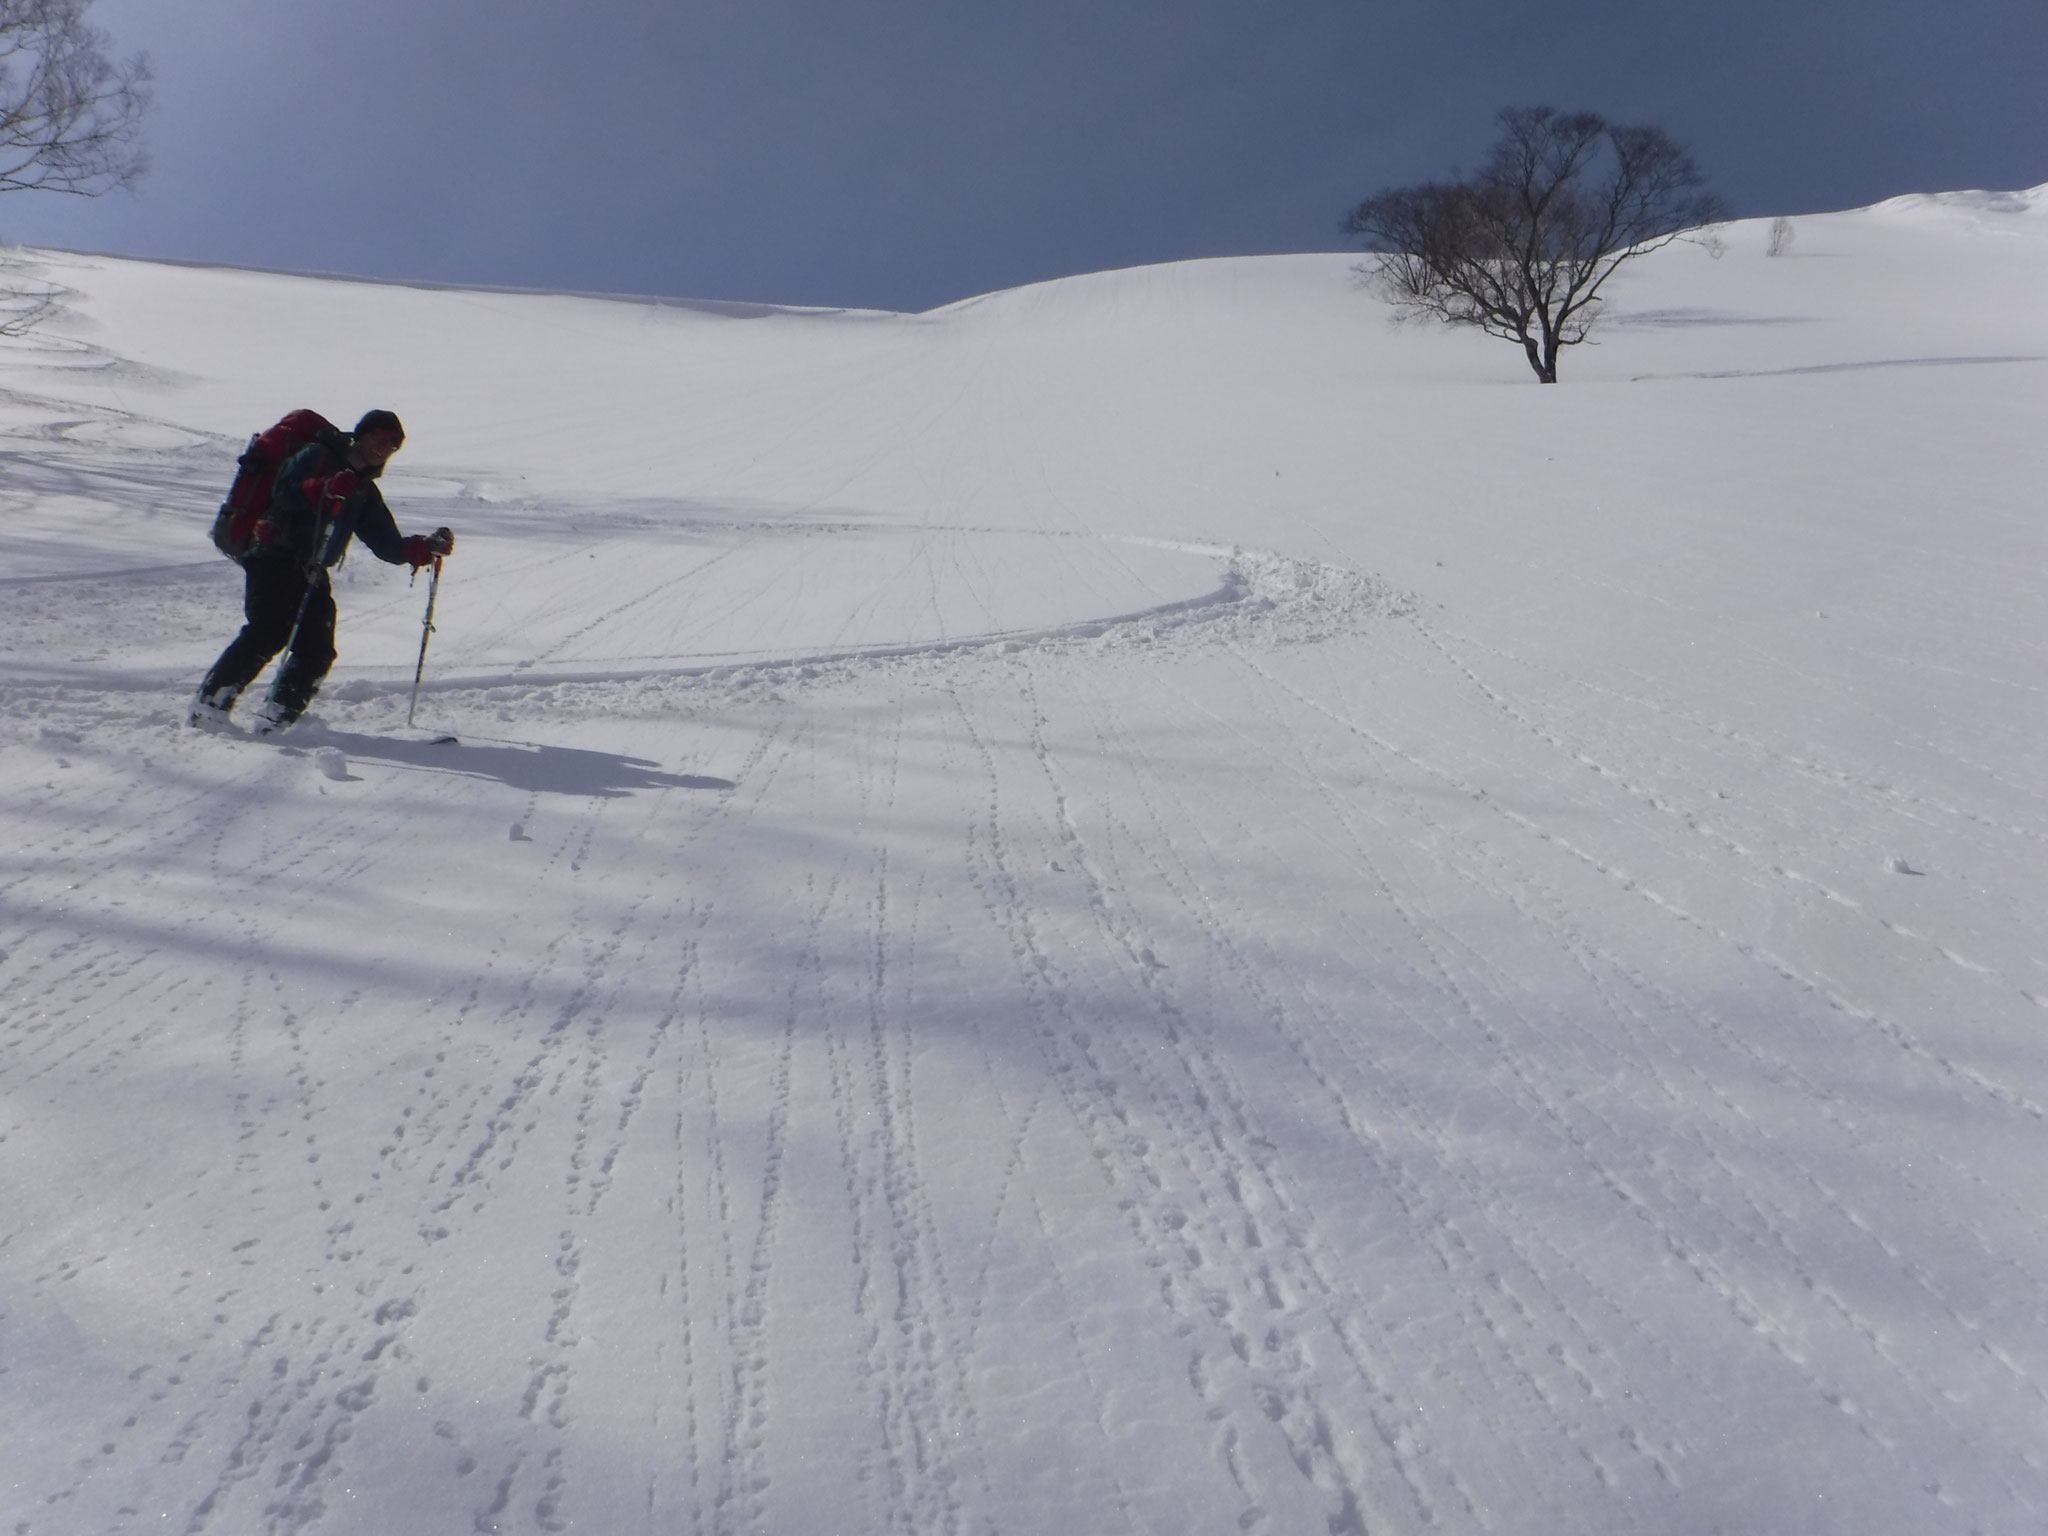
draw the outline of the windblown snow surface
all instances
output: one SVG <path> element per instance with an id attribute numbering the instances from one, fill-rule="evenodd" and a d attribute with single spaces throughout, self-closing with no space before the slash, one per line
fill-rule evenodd
<path id="1" fill-rule="evenodd" d="M 2048 583 L 2045 577 L 2048 193 L 1927 197 L 1802 221 L 1781 258 L 1756 224 L 1640 261 L 1556 389 L 1485 337 L 1392 326 L 1342 255 L 1215 261 L 1075 278 L 916 315 L 657 304 L 347 283 L 29 251 L 6 253 L 13 288 L 54 292 L 60 312 L 0 356 L 0 1521 L 17 1536 L 128 1532 L 2038 1533 L 2048 1528 Z M 295 407 L 399 410 L 411 435 L 386 484 L 404 528 L 455 527 L 418 714 L 444 747 L 404 728 L 427 588 L 359 552 L 338 576 L 342 657 L 312 717 L 279 745 L 185 728 L 186 697 L 239 620 L 239 577 L 205 535 L 245 435 Z"/>

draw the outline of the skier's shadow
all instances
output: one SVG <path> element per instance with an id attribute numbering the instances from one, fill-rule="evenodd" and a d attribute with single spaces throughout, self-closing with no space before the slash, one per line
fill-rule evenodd
<path id="1" fill-rule="evenodd" d="M 653 761 L 593 750 L 468 738 L 457 744 L 359 734 L 329 728 L 304 743 L 307 748 L 335 747 L 353 760 L 386 762 L 410 768 L 495 780 L 519 791 L 608 798 L 654 789 L 728 790 L 737 786 L 725 778 L 663 772 Z"/>

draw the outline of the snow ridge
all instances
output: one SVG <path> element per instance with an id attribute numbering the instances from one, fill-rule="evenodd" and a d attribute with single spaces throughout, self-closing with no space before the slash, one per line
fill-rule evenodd
<path id="1" fill-rule="evenodd" d="M 1167 651 L 1188 652 L 1215 645 L 1268 647 L 1311 644 L 1414 615 L 1415 598 L 1368 574 L 1270 551 L 1231 549 L 1218 586 L 1210 592 L 1128 614 L 1049 627 L 755 660 L 641 669 L 585 670 L 559 675 L 524 673 L 443 677 L 425 685 L 422 692 L 459 701 L 463 707 L 526 710 L 542 708 L 557 719 L 604 713 L 707 707 L 714 699 L 792 699 L 802 690 L 886 683 L 896 673 L 928 673 L 952 664 L 1023 655 L 1048 658 Z M 356 701 L 410 692 L 409 683 L 357 681 L 346 697 Z M 1175 544 L 1188 553 L 1215 553 L 1214 545 Z"/>

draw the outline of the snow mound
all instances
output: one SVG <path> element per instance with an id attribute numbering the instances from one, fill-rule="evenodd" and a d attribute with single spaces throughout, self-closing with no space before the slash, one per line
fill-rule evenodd
<path id="1" fill-rule="evenodd" d="M 1886 214 L 1952 213 L 2001 216 L 2028 215 L 2039 216 L 2048 212 L 2048 182 L 2031 188 L 2011 191 L 1969 190 L 1935 193 L 1904 194 L 1872 204 L 1867 211 Z"/>
<path id="2" fill-rule="evenodd" d="M 1238 550 L 1232 556 L 1229 575 L 1241 606 L 1231 615 L 1240 629 L 1274 643 L 1303 644 L 1353 632 L 1376 620 L 1412 616 L 1417 599 L 1373 575 L 1338 565 L 1290 558 L 1273 552 Z"/>

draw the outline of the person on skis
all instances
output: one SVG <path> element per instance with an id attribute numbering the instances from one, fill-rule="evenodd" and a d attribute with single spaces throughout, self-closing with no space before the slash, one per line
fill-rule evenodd
<path id="1" fill-rule="evenodd" d="M 244 624 L 201 683 L 188 718 L 194 726 L 224 725 L 240 693 L 281 650 L 287 651 L 265 703 L 257 709 L 256 733 L 265 736 L 289 727 L 305 711 L 335 658 L 336 609 L 328 576 L 354 537 L 384 562 L 419 567 L 453 551 L 454 537 L 446 526 L 429 535 L 402 536 L 375 482 L 405 438 L 399 418 L 387 409 L 365 412 L 351 434 L 325 429 L 278 469 L 269 507 L 256 525 L 254 542 L 241 562 L 245 573 Z"/>

